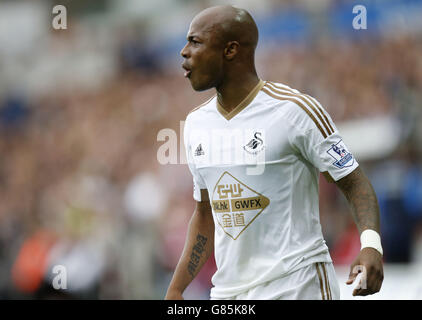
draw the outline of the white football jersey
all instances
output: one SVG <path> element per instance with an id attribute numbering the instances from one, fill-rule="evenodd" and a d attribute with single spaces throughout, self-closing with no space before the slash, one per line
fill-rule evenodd
<path id="1" fill-rule="evenodd" d="M 330 116 L 314 98 L 282 84 L 265 81 L 261 81 L 240 104 L 229 113 L 224 110 L 215 96 L 188 114 L 185 124 L 184 139 L 188 164 L 193 177 L 195 200 L 201 201 L 201 190 L 207 190 L 215 224 L 215 237 L 214 241 L 217 270 L 212 279 L 211 297 L 216 299 L 231 297 L 262 283 L 281 277 L 316 262 L 332 262 L 323 237 L 319 217 L 319 172 L 328 172 L 336 182 L 354 170 L 359 165 L 344 143 Z"/>

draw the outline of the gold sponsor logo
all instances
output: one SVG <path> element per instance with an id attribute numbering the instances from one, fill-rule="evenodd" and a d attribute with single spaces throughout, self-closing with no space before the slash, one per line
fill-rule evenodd
<path id="1" fill-rule="evenodd" d="M 263 195 L 252 189 L 237 179 L 228 172 L 224 172 L 218 181 L 214 189 L 212 200 L 212 208 L 218 223 L 227 235 L 236 240 L 240 235 L 262 212 L 269 204 L 270 200 Z"/>

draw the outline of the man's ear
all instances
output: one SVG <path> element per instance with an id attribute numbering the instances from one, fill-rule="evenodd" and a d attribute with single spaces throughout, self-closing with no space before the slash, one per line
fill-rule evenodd
<path id="1" fill-rule="evenodd" d="M 235 57 L 238 52 L 239 47 L 239 43 L 236 41 L 232 41 L 228 42 L 225 49 L 224 50 L 224 55 L 227 60 L 231 60 Z"/>

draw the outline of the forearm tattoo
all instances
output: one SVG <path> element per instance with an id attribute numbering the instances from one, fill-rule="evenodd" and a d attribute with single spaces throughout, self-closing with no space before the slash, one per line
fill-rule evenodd
<path id="1" fill-rule="evenodd" d="M 370 182 L 359 167 L 350 174 L 344 178 L 339 180 L 337 184 L 343 192 L 352 208 L 352 211 L 354 219 L 360 232 L 366 229 L 372 229 L 379 232 L 379 207 L 375 192 Z"/>
<path id="2" fill-rule="evenodd" d="M 202 255 L 205 250 L 205 245 L 207 242 L 207 237 L 204 236 L 198 233 L 197 238 L 196 236 L 197 243 L 193 246 L 192 251 L 190 256 L 190 260 L 188 266 L 188 271 L 192 278 L 195 277 L 196 272 L 199 265 L 201 261 Z"/>

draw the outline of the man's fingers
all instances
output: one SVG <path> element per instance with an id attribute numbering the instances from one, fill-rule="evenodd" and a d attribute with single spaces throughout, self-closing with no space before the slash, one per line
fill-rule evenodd
<path id="1" fill-rule="evenodd" d="M 364 296 L 369 295 L 375 293 L 373 289 L 374 285 L 372 281 L 361 277 L 359 281 L 359 283 L 356 287 L 353 292 L 353 296 Z"/>
<path id="2" fill-rule="evenodd" d="M 364 296 L 374 293 L 372 292 L 371 292 L 367 289 L 354 289 L 353 294 L 351 295 L 356 296 Z"/>
<path id="3" fill-rule="evenodd" d="M 353 266 L 352 265 L 348 280 L 347 279 L 346 284 L 348 284 L 349 285 L 353 283 L 360 272 L 361 272 L 360 269 L 356 268 Z"/>
<path id="4" fill-rule="evenodd" d="M 352 294 L 354 296 L 363 296 L 370 295 L 376 293 L 380 291 L 383 279 L 382 273 L 377 274 L 375 273 L 371 273 L 366 280 L 366 284 L 362 282 L 362 278 L 359 283 L 359 284 L 354 290 Z"/>
<path id="5" fill-rule="evenodd" d="M 354 296 L 358 295 L 362 295 L 363 291 L 367 289 L 366 285 L 366 281 L 363 285 L 362 280 L 362 278 L 361 278 L 358 283 L 358 284 L 353 291 L 352 295 Z"/>
<path id="6" fill-rule="evenodd" d="M 366 289 L 360 288 L 358 289 L 354 289 L 353 293 L 351 294 L 354 296 L 364 296 L 373 294 L 379 291 L 372 290 L 368 288 Z"/>

